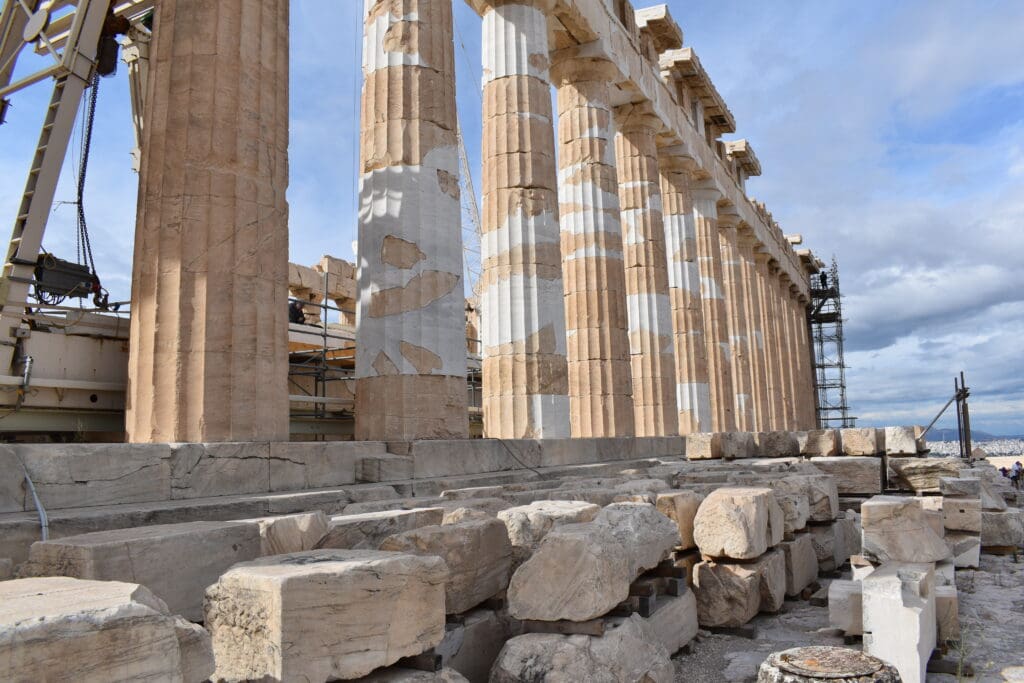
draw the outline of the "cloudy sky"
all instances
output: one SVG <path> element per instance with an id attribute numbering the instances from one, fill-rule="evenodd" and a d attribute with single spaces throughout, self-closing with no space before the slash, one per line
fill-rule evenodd
<path id="1" fill-rule="evenodd" d="M 787 232 L 799 232 L 822 259 L 839 258 L 847 336 L 849 401 L 861 424 L 927 423 L 952 392 L 952 375 L 964 369 L 973 390 L 973 426 L 998 434 L 1024 434 L 1024 84 L 1024 3 L 932 0 L 841 2 L 796 1 L 776 2 L 669 0 L 668 5 L 738 120 L 738 137 L 749 138 L 762 162 L 765 175 L 748 183 L 749 194 L 765 202 Z M 361 0 L 292 0 L 290 243 L 292 261 L 314 263 L 323 252 L 351 259 L 355 217 Z M 137 182 L 128 162 L 132 141 L 125 69 L 102 84 L 86 200 L 98 266 L 113 298 L 127 300 Z M 0 214 L 12 222 L 50 90 L 44 83 L 15 95 L 7 124 L 0 128 Z M 471 163 L 478 182 L 480 19 L 456 0 L 456 49 L 460 114 Z M 56 205 L 44 245 L 60 255 L 74 254 L 73 207 Z M 77 151 L 71 151 L 57 200 L 72 200 Z"/>

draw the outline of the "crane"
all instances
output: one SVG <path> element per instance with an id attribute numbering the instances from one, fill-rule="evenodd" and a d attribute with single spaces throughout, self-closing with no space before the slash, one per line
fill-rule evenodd
<path id="1" fill-rule="evenodd" d="M 90 85 L 95 87 L 97 74 L 110 73 L 115 68 L 119 47 L 114 35 L 126 33 L 125 48 L 135 59 L 129 65 L 136 135 L 141 129 L 141 90 L 138 80 L 144 73 L 148 32 L 141 23 L 152 10 L 156 0 L 6 0 L 0 8 L 0 124 L 8 117 L 10 95 L 52 78 L 52 91 L 18 208 L 0 276 L 0 391 L 0 402 L 14 408 L 1 416 L 3 429 L 51 426 L 54 420 L 81 420 L 83 410 L 107 408 L 112 413 L 123 405 L 123 359 L 127 327 L 122 319 L 95 315 L 83 310 L 50 306 L 47 312 L 29 302 L 33 289 L 38 303 L 56 302 L 45 294 L 62 291 L 67 295 L 103 294 L 94 268 L 63 261 L 41 253 L 46 226 L 73 129 Z M 34 405 L 41 410 L 15 414 L 24 404 L 30 384 L 35 394 Z M 33 51 L 37 56 L 21 76 L 15 77 L 20 58 Z M 115 432 L 117 418 L 103 424 Z M 46 410 L 61 407 L 60 416 Z"/>

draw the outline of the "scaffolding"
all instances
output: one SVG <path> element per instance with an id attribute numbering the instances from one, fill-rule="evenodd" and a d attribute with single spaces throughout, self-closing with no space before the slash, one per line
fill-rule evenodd
<path id="1" fill-rule="evenodd" d="M 819 428 L 855 427 L 856 418 L 850 416 L 846 395 L 843 322 L 838 267 L 835 257 L 833 257 L 831 268 L 812 275 L 810 281 L 811 302 L 808 308 L 808 323 L 813 341 L 813 348 L 817 405 L 817 419 Z"/>

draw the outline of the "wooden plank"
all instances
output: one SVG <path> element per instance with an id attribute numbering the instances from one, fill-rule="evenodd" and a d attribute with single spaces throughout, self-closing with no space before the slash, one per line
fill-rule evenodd
<path id="1" fill-rule="evenodd" d="M 600 637 L 605 633 L 605 622 L 601 618 L 581 622 L 565 621 L 544 621 L 526 620 L 521 622 L 525 633 L 550 633 L 568 635 L 586 635 Z"/>

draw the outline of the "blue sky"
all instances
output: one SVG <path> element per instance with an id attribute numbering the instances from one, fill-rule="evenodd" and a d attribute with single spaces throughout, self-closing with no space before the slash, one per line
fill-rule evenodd
<path id="1" fill-rule="evenodd" d="M 765 173 L 748 183 L 749 194 L 766 203 L 787 232 L 803 233 L 806 244 L 824 259 L 838 256 L 845 298 L 849 399 L 862 424 L 926 423 L 949 396 L 953 374 L 963 368 L 974 391 L 971 415 L 976 428 L 997 433 L 1024 433 L 1024 57 L 1024 2 L 918 0 L 841 3 L 790 0 L 778 3 L 669 1 L 670 9 L 737 118 L 739 136 L 751 140 Z M 362 0 L 292 0 L 290 241 L 292 261 L 313 264 L 323 252 L 353 258 Z M 128 299 L 137 179 L 130 169 L 131 130 L 124 66 L 116 77 L 102 82 L 86 203 L 98 265 L 113 298 Z M 17 94 L 6 124 L 0 129 L 0 215 L 12 222 L 50 90 L 44 83 Z M 479 98 L 480 20 L 459 0 L 455 0 L 459 108 L 467 146 L 479 189 L 480 102 Z M 74 254 L 73 207 L 57 205 L 44 244 L 59 254 Z M 73 199 L 72 171 L 77 154 L 70 155 L 57 199 Z"/>

